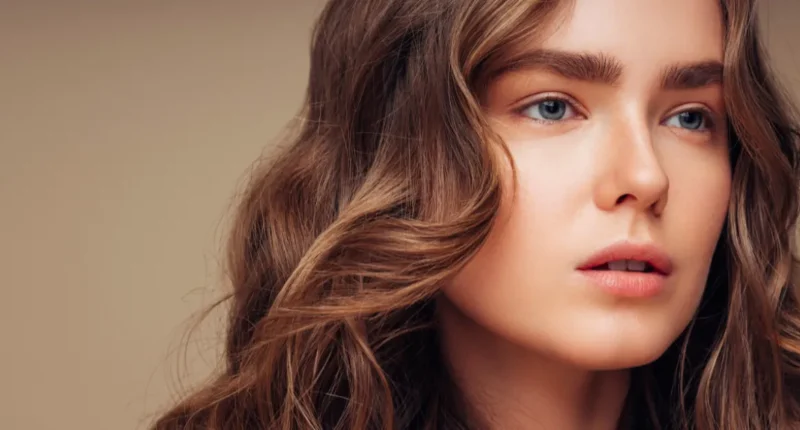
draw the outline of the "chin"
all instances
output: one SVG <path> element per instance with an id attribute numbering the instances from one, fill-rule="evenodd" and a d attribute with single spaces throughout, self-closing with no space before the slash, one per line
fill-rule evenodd
<path id="1" fill-rule="evenodd" d="M 551 363 L 562 363 L 572 368 L 591 371 L 618 370 L 644 366 L 660 358 L 680 335 L 691 319 L 694 307 L 685 303 L 654 306 L 631 306 L 610 308 L 591 304 L 587 306 L 557 304 L 549 308 L 539 307 L 535 311 L 525 312 L 525 309 L 537 308 L 524 300 L 518 300 L 514 303 L 484 303 L 471 300 L 465 303 L 472 306 L 456 306 L 450 299 L 440 300 L 439 313 L 440 330 L 451 341 L 448 347 L 465 356 L 483 356 L 492 361 L 504 363 L 517 360 L 536 360 L 537 356 Z"/>
<path id="2" fill-rule="evenodd" d="M 576 367 L 588 370 L 618 370 L 644 366 L 660 358 L 674 341 L 672 337 L 664 337 L 662 333 L 658 333 L 654 330 L 650 333 L 643 332 L 637 333 L 608 333 L 584 332 L 584 336 L 564 338 L 568 343 L 560 345 L 556 345 L 553 352 L 557 359 L 572 363 Z"/>
<path id="3" fill-rule="evenodd" d="M 656 350 L 650 349 L 632 348 L 628 350 L 617 350 L 611 351 L 607 350 L 591 351 L 587 351 L 568 358 L 574 365 L 583 369 L 600 371 L 607 370 L 617 370 L 633 368 L 643 366 L 651 363 L 659 358 L 666 350 L 666 348 Z"/>

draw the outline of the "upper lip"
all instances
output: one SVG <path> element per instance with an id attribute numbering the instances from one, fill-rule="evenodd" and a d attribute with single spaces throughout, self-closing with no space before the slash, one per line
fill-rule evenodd
<path id="1" fill-rule="evenodd" d="M 635 243 L 624 241 L 612 245 L 602 249 L 595 253 L 579 266 L 578 270 L 589 270 L 613 261 L 624 260 L 631 260 L 642 261 L 650 264 L 656 272 L 665 275 L 669 275 L 672 270 L 672 263 L 668 255 L 658 247 L 652 244 L 646 243 Z"/>

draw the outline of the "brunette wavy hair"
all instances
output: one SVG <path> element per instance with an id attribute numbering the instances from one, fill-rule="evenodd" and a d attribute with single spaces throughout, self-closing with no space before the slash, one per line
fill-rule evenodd
<path id="1" fill-rule="evenodd" d="M 479 99 L 488 77 L 511 62 L 511 48 L 529 39 L 565 10 L 566 0 L 331 0 L 314 29 L 307 94 L 300 128 L 283 151 L 262 161 L 239 204 L 229 241 L 227 272 L 231 285 L 224 369 L 156 420 L 153 430 L 475 429 L 439 355 L 433 305 L 441 286 L 479 250 L 492 227 L 502 191 L 499 176 L 503 144 L 489 127 Z M 793 250 L 798 209 L 798 122 L 788 100 L 777 88 L 759 41 L 755 0 L 722 0 L 721 5 L 725 27 L 724 94 L 729 116 L 732 195 L 725 229 L 717 247 L 703 301 L 689 328 L 658 361 L 635 370 L 625 413 L 632 428 L 772 430 L 800 427 L 800 307 Z"/>

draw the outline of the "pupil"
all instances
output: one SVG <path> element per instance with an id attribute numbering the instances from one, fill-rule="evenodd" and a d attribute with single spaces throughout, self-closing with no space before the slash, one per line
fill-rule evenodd
<path id="1" fill-rule="evenodd" d="M 702 115 L 696 112 L 685 112 L 680 114 L 679 119 L 681 126 L 690 129 L 697 129 L 701 127 L 703 120 Z"/>
<path id="2" fill-rule="evenodd" d="M 539 108 L 540 113 L 543 118 L 550 120 L 557 120 L 563 118 L 566 110 L 566 107 L 564 102 L 557 100 L 548 100 L 540 103 Z"/>

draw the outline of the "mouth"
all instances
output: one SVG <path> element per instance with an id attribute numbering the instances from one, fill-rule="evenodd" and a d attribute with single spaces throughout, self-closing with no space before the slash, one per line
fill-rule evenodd
<path id="1" fill-rule="evenodd" d="M 594 254 L 579 266 L 578 270 L 585 271 L 589 270 L 598 271 L 632 272 L 637 273 L 652 273 L 667 276 L 672 272 L 672 263 L 668 255 L 658 247 L 652 244 L 636 244 L 628 242 L 621 242 L 602 249 Z"/>
<path id="2" fill-rule="evenodd" d="M 666 253 L 654 245 L 648 244 L 634 244 L 627 242 L 622 242 L 600 250 L 578 267 L 578 272 L 592 284 L 614 296 L 630 298 L 644 298 L 658 296 L 666 287 L 666 281 L 672 270 L 672 262 Z"/>

